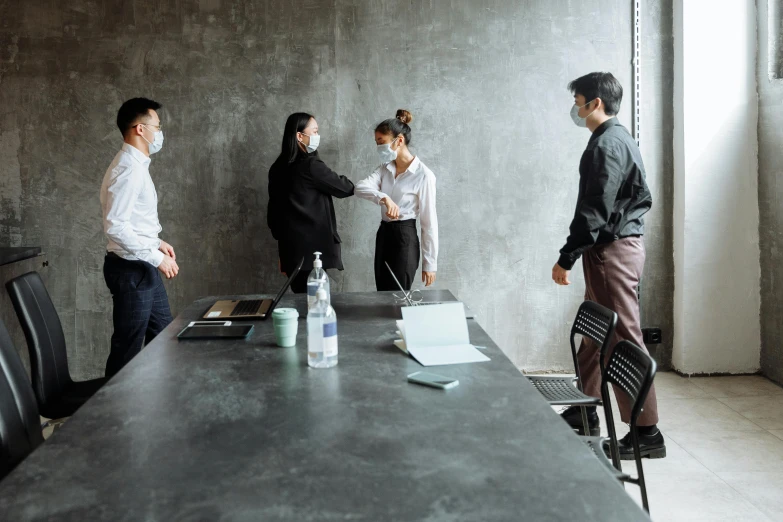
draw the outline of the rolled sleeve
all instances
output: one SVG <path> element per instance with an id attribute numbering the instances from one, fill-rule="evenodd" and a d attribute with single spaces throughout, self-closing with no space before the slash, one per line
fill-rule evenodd
<path id="1" fill-rule="evenodd" d="M 357 183 L 355 189 L 355 196 L 373 202 L 378 205 L 388 195 L 381 191 L 382 181 L 382 171 L 385 167 L 382 165 L 372 172 L 370 176 Z"/>

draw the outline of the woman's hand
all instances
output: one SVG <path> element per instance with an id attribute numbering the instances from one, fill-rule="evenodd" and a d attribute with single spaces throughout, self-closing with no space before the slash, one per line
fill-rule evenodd
<path id="1" fill-rule="evenodd" d="M 384 197 L 380 203 L 386 207 L 386 216 L 390 219 L 398 219 L 400 213 L 399 206 L 395 203 L 388 197 Z"/>
<path id="2" fill-rule="evenodd" d="M 422 282 L 425 283 L 426 288 L 430 286 L 435 282 L 436 278 L 436 272 L 432 272 L 424 271 L 422 273 Z"/>

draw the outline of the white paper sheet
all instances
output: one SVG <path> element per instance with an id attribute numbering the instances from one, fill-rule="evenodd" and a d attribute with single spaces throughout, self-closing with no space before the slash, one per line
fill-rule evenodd
<path id="1" fill-rule="evenodd" d="M 434 366 L 459 364 L 490 361 L 489 358 L 477 350 L 471 344 L 459 345 L 424 347 L 409 348 L 409 352 L 418 362 L 424 366 Z"/>
<path id="2" fill-rule="evenodd" d="M 424 366 L 446 365 L 488 361 L 491 360 L 473 347 L 470 343 L 467 324 L 462 303 L 455 302 L 435 305 L 402 308 L 403 321 L 398 321 L 397 326 L 402 335 L 407 352 Z M 395 343 L 398 347 L 402 348 L 399 344 Z"/>

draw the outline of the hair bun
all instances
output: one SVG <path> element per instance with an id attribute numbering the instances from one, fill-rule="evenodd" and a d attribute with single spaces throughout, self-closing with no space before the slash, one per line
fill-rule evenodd
<path id="1" fill-rule="evenodd" d="M 396 113 L 396 118 L 405 124 L 409 124 L 412 122 L 413 118 L 412 114 L 407 110 L 403 109 L 399 109 Z"/>

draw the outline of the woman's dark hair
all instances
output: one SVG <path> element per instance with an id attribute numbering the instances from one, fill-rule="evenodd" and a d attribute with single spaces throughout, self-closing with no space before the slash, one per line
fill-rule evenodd
<path id="1" fill-rule="evenodd" d="M 396 112 L 396 116 L 397 117 L 385 120 L 376 127 L 375 132 L 379 132 L 385 135 L 391 135 L 395 138 L 400 135 L 404 137 L 406 145 L 410 145 L 412 136 L 411 135 L 411 129 L 409 125 L 413 119 L 412 113 L 404 109 L 400 109 Z"/>
<path id="2" fill-rule="evenodd" d="M 605 109 L 606 116 L 614 116 L 619 112 L 623 95 L 623 89 L 620 83 L 611 73 L 605 72 L 594 72 L 576 79 L 569 83 L 568 87 L 572 94 L 585 96 L 585 102 L 590 102 L 598 98 L 602 99 Z"/>
<path id="3" fill-rule="evenodd" d="M 281 152 L 275 163 L 281 163 L 286 164 L 291 163 L 296 159 L 299 154 L 304 154 L 298 144 L 297 133 L 304 131 L 310 121 L 315 116 L 302 112 L 290 114 L 286 122 L 282 142 Z"/>

